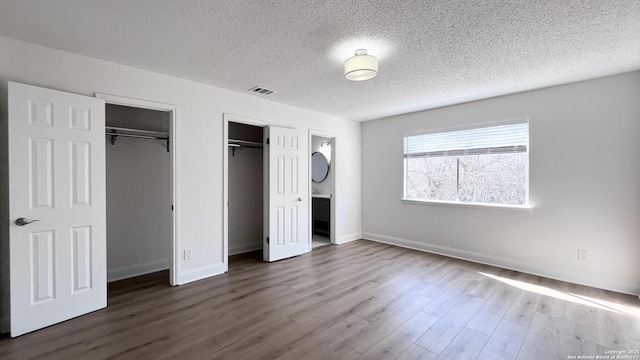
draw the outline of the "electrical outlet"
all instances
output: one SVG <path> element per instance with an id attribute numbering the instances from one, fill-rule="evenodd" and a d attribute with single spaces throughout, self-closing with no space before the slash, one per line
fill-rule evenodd
<path id="1" fill-rule="evenodd" d="M 578 252 L 578 259 L 579 261 L 583 261 L 588 262 L 588 250 L 583 250 L 579 249 Z"/>
<path id="2" fill-rule="evenodd" d="M 184 260 L 191 260 L 192 258 L 192 249 L 190 248 L 186 248 L 184 251 Z"/>

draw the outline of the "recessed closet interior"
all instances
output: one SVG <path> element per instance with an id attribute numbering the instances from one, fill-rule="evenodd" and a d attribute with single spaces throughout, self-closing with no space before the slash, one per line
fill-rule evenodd
<path id="1" fill-rule="evenodd" d="M 264 194 L 263 144 L 263 128 L 240 123 L 229 122 L 228 133 L 228 254 L 233 255 L 263 249 Z"/>
<path id="2" fill-rule="evenodd" d="M 168 142 L 170 123 L 170 112 L 107 104 L 106 109 L 106 180 L 107 206 L 106 210 L 107 234 L 107 273 L 108 281 L 113 281 L 169 269 L 172 255 L 171 164 L 171 155 Z"/>

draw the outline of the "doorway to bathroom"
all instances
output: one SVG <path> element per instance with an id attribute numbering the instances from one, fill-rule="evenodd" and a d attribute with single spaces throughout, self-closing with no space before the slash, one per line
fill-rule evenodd
<path id="1" fill-rule="evenodd" d="M 335 137 L 329 134 L 322 133 L 311 131 L 309 144 L 311 157 L 310 161 L 311 207 L 311 229 L 312 249 L 316 249 L 323 246 L 335 243 L 335 216 L 335 165 L 334 161 L 335 157 Z"/>

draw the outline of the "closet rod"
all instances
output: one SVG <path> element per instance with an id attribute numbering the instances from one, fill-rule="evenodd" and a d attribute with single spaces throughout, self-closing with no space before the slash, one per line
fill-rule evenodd
<path id="1" fill-rule="evenodd" d="M 228 142 L 229 142 L 229 146 L 240 145 L 246 146 L 249 147 L 249 146 L 254 147 L 262 148 L 263 146 L 263 144 L 259 142 L 249 141 L 241 140 L 229 139 Z"/>
<path id="2" fill-rule="evenodd" d="M 117 135 L 124 135 L 118 132 L 120 132 L 121 131 L 140 134 L 150 136 L 157 136 L 168 137 L 169 135 L 168 133 L 164 132 L 145 130 L 133 129 L 129 128 L 117 127 L 106 126 L 105 128 L 106 130 L 110 130 L 117 133 Z"/>
<path id="3" fill-rule="evenodd" d="M 106 135 L 122 137 L 128 137 L 135 138 L 148 139 L 167 140 L 170 138 L 166 137 L 153 136 L 143 135 L 128 134 L 118 133 L 108 133 L 108 132 L 104 134 Z"/>
<path id="4" fill-rule="evenodd" d="M 240 149 L 241 150 L 245 148 L 255 148 L 262 149 L 263 147 L 262 143 L 249 141 L 230 139 L 228 141 L 228 146 L 231 147 L 232 152 L 232 156 L 236 156 L 235 155 L 236 150 Z"/>
<path id="5" fill-rule="evenodd" d="M 106 130 L 112 130 L 109 132 L 105 132 L 105 135 L 111 136 L 111 143 L 112 147 L 115 147 L 115 142 L 119 136 L 124 137 L 161 140 L 166 141 L 167 152 L 171 151 L 170 150 L 170 141 L 169 137 L 167 133 L 152 131 L 132 129 L 115 127 L 105 127 Z M 117 131 L 137 132 L 141 134 L 146 134 L 146 135 L 119 133 Z"/>

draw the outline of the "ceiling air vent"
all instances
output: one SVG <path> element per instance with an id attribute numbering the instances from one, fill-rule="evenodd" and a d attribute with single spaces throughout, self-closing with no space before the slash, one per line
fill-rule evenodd
<path id="1" fill-rule="evenodd" d="M 257 86 L 250 89 L 249 90 L 250 92 L 259 94 L 264 95 L 270 95 L 276 92 L 273 90 L 262 87 Z"/>

